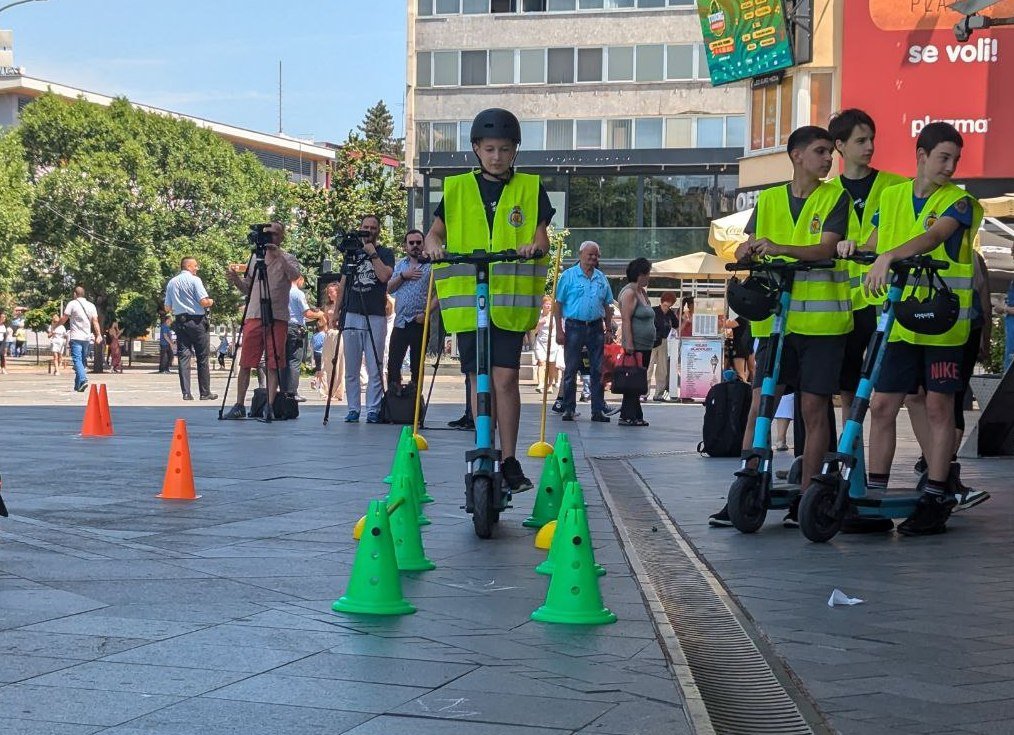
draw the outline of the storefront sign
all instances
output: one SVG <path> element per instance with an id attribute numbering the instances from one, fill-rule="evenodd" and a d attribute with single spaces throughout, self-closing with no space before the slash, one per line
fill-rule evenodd
<path id="1" fill-rule="evenodd" d="M 684 338 L 679 340 L 678 361 L 678 394 L 681 399 L 704 400 L 711 387 L 721 381 L 723 364 L 724 340 L 720 338 Z M 670 385 L 670 395 L 675 395 Z"/>
<path id="2" fill-rule="evenodd" d="M 929 122 L 946 121 L 955 126 L 966 141 L 956 178 L 1009 178 L 1014 172 L 1014 147 L 1009 144 L 1010 131 L 1014 128 L 1014 97 L 1009 92 L 1014 73 L 1014 30 L 1002 28 L 975 31 L 968 43 L 958 43 L 952 27 L 965 16 L 947 9 L 944 2 L 897 2 L 893 0 L 850 0 L 844 6 L 842 92 L 842 107 L 858 107 L 870 112 L 877 124 L 875 167 L 909 175 L 915 174 L 915 139 Z M 1014 0 L 1004 0 L 983 13 L 992 16 L 1014 16 Z"/>

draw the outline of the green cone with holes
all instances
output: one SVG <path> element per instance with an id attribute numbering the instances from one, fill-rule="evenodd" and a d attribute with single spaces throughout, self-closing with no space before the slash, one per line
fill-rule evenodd
<path id="1" fill-rule="evenodd" d="M 402 474 L 406 474 L 412 479 L 413 485 L 416 489 L 420 504 L 435 502 L 433 498 L 426 492 L 426 485 L 422 469 L 420 455 L 410 427 L 404 427 L 397 446 L 395 457 L 390 474 L 382 480 L 388 484 L 393 484 L 396 477 Z M 422 522 L 425 518 L 421 516 L 421 522 L 424 526 L 428 521 Z"/>
<path id="2" fill-rule="evenodd" d="M 403 455 L 405 446 L 406 439 L 411 439 L 412 435 L 411 426 L 403 426 L 396 448 L 396 451 L 390 472 L 382 481 L 388 485 L 393 483 L 395 473 L 399 465 L 399 458 Z"/>
<path id="3" fill-rule="evenodd" d="M 567 511 L 575 508 L 586 509 L 582 488 L 578 482 L 568 482 L 561 502 L 561 508 L 558 516 L 556 529 L 553 533 L 549 551 L 545 560 L 537 566 L 535 571 L 540 574 L 547 575 L 553 574 L 559 552 L 559 546 L 563 541 L 560 531 L 566 527 L 564 516 Z M 597 575 L 602 576 L 606 574 L 606 570 L 596 563 L 594 567 Z M 578 530 L 589 536 L 590 532 L 587 526 L 587 517 L 584 516 L 585 528 Z"/>
<path id="4" fill-rule="evenodd" d="M 404 500 L 390 514 L 390 522 L 398 570 L 403 571 L 425 571 L 435 569 L 436 565 L 425 556 L 419 522 L 420 515 L 414 490 L 408 477 L 397 475 L 389 497 L 389 506 L 400 499 Z"/>
<path id="5" fill-rule="evenodd" d="M 386 504 L 381 500 L 372 500 L 366 515 L 366 525 L 357 549 L 350 578 L 344 595 L 331 606 L 337 612 L 373 615 L 401 615 L 414 613 L 416 608 L 403 598 L 391 527 Z"/>
<path id="6" fill-rule="evenodd" d="M 616 622 L 617 616 L 604 606 L 598 581 L 585 510 L 581 508 L 568 508 L 554 538 L 554 545 L 559 543 L 557 558 L 544 605 L 534 611 L 530 619 L 541 622 L 586 625 L 598 625 Z"/>
<path id="7" fill-rule="evenodd" d="M 557 519 L 563 492 L 563 486 L 559 468 L 559 463 L 554 453 L 550 453 L 545 459 L 538 486 L 532 514 L 521 525 L 532 528 L 540 528 L 550 521 Z"/>
<path id="8" fill-rule="evenodd" d="M 576 472 L 572 450 L 567 434 L 562 432 L 557 435 L 553 453 L 559 463 L 560 475 L 565 488 L 568 482 L 577 482 Z"/>

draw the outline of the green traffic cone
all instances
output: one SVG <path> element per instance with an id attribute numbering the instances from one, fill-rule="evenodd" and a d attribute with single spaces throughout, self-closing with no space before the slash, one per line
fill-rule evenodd
<path id="1" fill-rule="evenodd" d="M 407 468 L 403 466 L 394 473 L 393 477 L 392 486 L 396 484 L 403 479 L 408 482 L 413 492 L 413 504 L 417 512 L 417 525 L 422 526 L 431 525 L 431 520 L 426 517 L 423 512 L 421 506 L 421 494 L 417 487 L 417 481 L 412 478 L 413 473 L 409 472 Z M 389 503 L 394 501 L 395 497 L 393 489 L 384 500 Z"/>
<path id="2" fill-rule="evenodd" d="M 556 565 L 556 559 L 558 555 L 557 547 L 562 544 L 565 536 L 561 531 L 567 526 L 570 508 L 565 506 L 561 508 L 557 521 L 556 532 L 555 530 L 546 559 L 535 568 L 536 573 L 544 575 L 552 575 Z"/>
<path id="3" fill-rule="evenodd" d="M 408 461 L 412 469 L 413 474 L 413 478 L 416 483 L 416 488 L 419 493 L 418 497 L 420 504 L 431 503 L 435 501 L 426 491 L 426 484 L 422 468 L 420 453 L 410 433 L 410 445 L 407 453 Z"/>
<path id="4" fill-rule="evenodd" d="M 399 461 L 407 449 L 406 439 L 412 439 L 412 432 L 410 426 L 404 426 L 400 434 L 390 472 L 382 481 L 387 484 L 392 484 L 397 470 L 399 466 Z M 414 440 L 411 442 L 414 444 Z"/>
<path id="5" fill-rule="evenodd" d="M 560 465 L 560 475 L 565 488 L 568 482 L 577 482 L 576 472 L 572 450 L 569 440 L 566 434 L 562 433 L 558 435 L 556 444 L 554 447 L 554 453 Z"/>
<path id="6" fill-rule="evenodd" d="M 366 515 L 366 526 L 357 549 L 350 578 L 344 595 L 331 606 L 337 612 L 377 615 L 401 615 L 415 613 L 415 608 L 403 596 L 390 523 L 386 504 L 380 500 L 372 500 Z"/>
<path id="7" fill-rule="evenodd" d="M 425 571 L 435 569 L 436 565 L 425 556 L 418 519 L 420 515 L 418 508 L 416 495 L 409 478 L 403 476 L 396 478 L 390 496 L 391 504 L 402 498 L 402 503 L 391 513 L 390 522 L 394 545 L 397 567 L 401 571 Z"/>
<path id="8" fill-rule="evenodd" d="M 565 538 L 570 534 L 576 532 L 590 538 L 590 531 L 587 525 L 587 515 L 582 516 L 584 527 L 568 526 L 565 517 L 567 511 L 574 509 L 585 511 L 586 507 L 580 482 L 569 482 L 566 486 L 557 523 L 546 559 L 536 567 L 536 572 L 545 575 L 552 575 L 555 570 L 560 553 L 560 546 L 565 543 Z M 601 565 L 594 563 L 595 572 L 597 576 L 604 576 L 607 572 Z M 574 519 L 569 519 L 572 524 Z"/>
<path id="9" fill-rule="evenodd" d="M 558 517 L 563 487 L 559 470 L 559 463 L 555 455 L 551 453 L 545 459 L 537 490 L 535 502 L 531 516 L 521 523 L 524 527 L 539 528 Z"/>
<path id="10" fill-rule="evenodd" d="M 550 582 L 545 603 L 531 614 L 531 619 L 540 622 L 594 625 L 614 623 L 618 617 L 604 606 L 598 583 L 590 537 L 587 533 L 587 520 L 583 508 L 570 508 L 566 513 L 564 528 L 558 529 L 556 536 L 562 536 L 564 540 L 559 546 L 558 563 Z"/>

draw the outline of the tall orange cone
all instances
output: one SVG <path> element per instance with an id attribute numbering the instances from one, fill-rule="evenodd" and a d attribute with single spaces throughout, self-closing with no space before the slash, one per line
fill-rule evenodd
<path id="1" fill-rule="evenodd" d="M 108 399 L 107 389 L 106 384 L 103 383 L 98 385 L 98 392 L 100 416 L 104 436 L 112 436 L 114 433 Z"/>
<path id="2" fill-rule="evenodd" d="M 194 500 L 202 496 L 196 495 L 185 419 L 176 419 L 162 491 L 157 497 L 172 500 Z"/>
<path id="3" fill-rule="evenodd" d="M 90 388 L 85 412 L 81 429 L 81 437 L 99 437 L 105 435 L 97 387 L 93 384 Z"/>

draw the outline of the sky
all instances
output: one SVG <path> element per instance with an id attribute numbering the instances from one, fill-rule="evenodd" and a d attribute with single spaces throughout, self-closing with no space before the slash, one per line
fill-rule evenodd
<path id="1" fill-rule="evenodd" d="M 137 102 L 270 134 L 278 131 L 278 61 L 282 60 L 282 130 L 290 136 L 340 143 L 360 121 L 368 108 L 383 98 L 394 117 L 396 134 L 402 135 L 406 68 L 406 0 L 40 0 L 0 12 L 0 28 L 13 29 L 15 64 L 24 67 L 26 75 L 102 94 L 125 97 Z"/>

